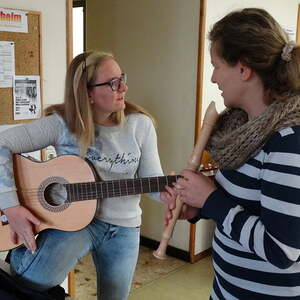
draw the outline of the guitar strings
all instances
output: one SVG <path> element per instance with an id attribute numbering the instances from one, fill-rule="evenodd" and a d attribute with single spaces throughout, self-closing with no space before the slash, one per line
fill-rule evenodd
<path id="1" fill-rule="evenodd" d="M 160 183 L 162 184 L 154 184 L 150 187 L 149 188 L 149 184 L 145 184 L 133 187 L 118 187 L 120 186 L 116 185 L 113 187 L 108 187 L 102 188 L 99 184 L 99 188 L 95 187 L 92 188 L 97 190 L 96 194 L 97 193 L 103 191 L 103 193 L 108 193 L 113 192 L 116 190 L 124 191 L 131 190 L 137 190 L 156 189 L 160 187 L 161 186 L 165 186 L 169 184 L 164 183 L 166 184 Z M 87 193 L 82 189 L 88 189 L 92 187 L 90 187 L 86 185 L 85 187 L 82 186 L 78 188 L 79 187 L 69 188 L 65 187 L 67 191 L 75 191 L 79 193 Z M 39 188 L 37 189 L 35 188 L 31 189 L 19 189 L 22 193 L 26 192 L 27 193 L 37 193 L 35 192 L 42 190 Z M 169 183 L 172 183 L 176 181 L 173 181 Z M 94 193 L 92 192 L 86 192 L 89 193 Z M 76 184 L 73 185 L 77 185 L 77 182 Z M 72 185 L 74 184 L 69 184 Z M 92 183 L 91 186 L 93 185 Z"/>
<path id="2" fill-rule="evenodd" d="M 62 184 L 68 191 L 68 187 L 73 190 L 77 189 L 79 193 L 83 192 L 82 189 L 86 189 L 92 187 L 98 191 L 97 187 L 103 191 L 113 192 L 115 190 L 130 190 L 130 189 L 134 190 L 150 188 L 156 189 L 161 186 L 165 186 L 176 181 L 179 176 L 175 175 L 173 176 L 165 176 L 169 178 L 163 181 L 155 179 L 157 177 L 151 177 L 151 179 L 142 179 L 144 178 L 138 179 L 125 179 L 128 183 L 124 184 L 124 179 L 118 180 L 106 181 L 92 182 L 70 183 L 66 184 Z M 40 188 L 34 188 L 30 189 L 21 189 L 22 192 L 26 191 L 27 192 L 35 192 L 40 190 Z M 56 183 L 51 183 L 51 185 L 55 184 L 60 185 L 57 181 Z M 136 185 L 132 184 L 137 181 Z M 74 186 L 74 188 L 71 187 Z M 78 190 L 81 189 L 81 191 Z"/>
<path id="3" fill-rule="evenodd" d="M 165 176 L 142 178 L 126 179 L 106 181 L 73 183 L 63 184 L 67 193 L 67 198 L 63 197 L 63 201 L 57 205 L 49 205 L 53 206 L 57 206 L 79 201 L 84 201 L 98 199 L 102 199 L 141 194 L 162 191 L 162 187 L 169 185 L 177 180 L 180 175 L 169 175 Z M 25 193 L 29 197 L 38 198 L 36 199 L 23 199 L 24 203 L 28 202 L 32 204 L 39 203 L 40 201 L 37 194 L 38 191 L 45 193 L 39 188 L 35 188 L 31 189 L 25 189 L 21 190 L 24 195 Z M 43 197 L 46 201 L 51 199 L 51 197 Z M 59 185 L 61 183 L 50 183 Z M 91 186 L 94 190 L 90 191 Z"/>
<path id="4" fill-rule="evenodd" d="M 118 188 L 118 192 L 116 187 L 112 188 L 106 188 L 101 190 L 91 191 L 83 191 L 81 187 L 80 191 L 76 188 L 67 189 L 68 197 L 64 203 L 68 202 L 68 200 L 75 201 L 80 201 L 96 199 L 100 198 L 102 199 L 118 197 L 123 196 L 135 195 L 153 192 L 153 189 L 157 192 L 161 191 L 161 186 L 166 186 L 158 183 L 155 187 L 151 186 L 150 188 L 148 184 L 144 184 L 136 187 L 125 188 L 125 187 Z M 22 190 L 22 193 L 28 196 L 37 196 L 36 190 L 37 192 L 40 189 L 30 189 L 26 190 Z M 34 201 L 39 202 L 38 198 L 37 200 L 28 200 L 33 203 Z M 88 186 L 85 187 L 88 188 Z"/>
<path id="5" fill-rule="evenodd" d="M 90 196 L 94 195 L 96 196 L 101 194 L 106 195 L 106 194 L 111 195 L 115 195 L 119 196 L 123 195 L 126 196 L 127 192 L 130 196 L 133 193 L 139 194 L 148 193 L 159 192 L 162 190 L 161 189 L 153 191 L 152 192 L 153 188 L 151 189 L 146 185 L 143 186 L 135 188 L 129 188 L 119 189 L 119 187 L 117 192 L 115 188 L 110 188 L 101 190 L 93 191 L 79 191 L 77 188 L 73 189 L 67 189 L 67 193 L 70 195 L 78 194 L 79 195 L 86 195 Z M 30 195 L 36 195 L 38 190 L 40 189 L 34 189 L 28 190 L 23 189 L 25 190 L 21 190 L 23 194 Z"/>

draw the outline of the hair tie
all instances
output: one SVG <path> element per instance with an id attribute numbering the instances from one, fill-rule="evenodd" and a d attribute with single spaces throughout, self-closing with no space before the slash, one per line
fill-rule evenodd
<path id="1" fill-rule="evenodd" d="M 291 55 L 293 50 L 296 45 L 297 44 L 293 41 L 288 41 L 290 42 L 286 43 L 282 50 L 281 57 L 284 61 L 288 62 L 291 61 L 292 57 L 292 55 Z"/>

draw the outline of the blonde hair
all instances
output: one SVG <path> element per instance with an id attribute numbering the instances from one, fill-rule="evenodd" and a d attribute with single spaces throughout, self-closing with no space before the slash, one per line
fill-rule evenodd
<path id="1" fill-rule="evenodd" d="M 103 61 L 107 59 L 115 59 L 111 53 L 92 51 L 80 54 L 73 59 L 67 71 L 65 82 L 64 104 L 56 104 L 46 108 L 45 115 L 49 115 L 57 112 L 65 121 L 70 131 L 75 135 L 78 140 L 80 148 L 80 153 L 83 157 L 88 148 L 94 140 L 94 136 L 95 128 L 94 124 L 92 106 L 88 98 L 89 98 L 88 94 L 89 86 L 95 83 L 95 80 L 100 66 Z M 132 103 L 126 102 L 126 106 L 124 110 L 112 113 L 110 117 L 116 124 L 120 124 L 124 123 L 126 115 L 133 113 L 141 113 L 147 115 L 153 122 L 155 124 L 153 117 L 141 107 Z"/>
<path id="2" fill-rule="evenodd" d="M 299 45 L 295 45 L 290 53 L 290 60 L 283 60 L 282 54 L 286 46 L 289 42 L 288 36 L 277 22 L 267 11 L 257 8 L 247 8 L 237 11 L 231 12 L 216 23 L 214 25 L 209 34 L 209 39 L 220 57 L 224 59 L 229 65 L 235 65 L 240 61 L 254 70 L 260 77 L 266 90 L 269 90 L 272 96 L 287 96 L 300 91 L 300 49 Z"/>

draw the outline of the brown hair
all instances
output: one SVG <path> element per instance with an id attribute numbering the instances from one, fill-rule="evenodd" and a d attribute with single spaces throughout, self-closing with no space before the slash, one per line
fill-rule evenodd
<path id="1" fill-rule="evenodd" d="M 246 65 L 255 71 L 260 77 L 266 90 L 269 90 L 272 97 L 285 96 L 300 92 L 300 48 L 298 44 L 292 49 L 290 62 L 282 59 L 281 55 L 284 47 L 289 41 L 288 36 L 272 16 L 266 10 L 255 8 L 247 8 L 237 11 L 231 12 L 216 23 L 214 25 L 209 34 L 209 39 L 220 57 L 224 59 L 228 64 L 233 66 L 240 62 Z"/>
<path id="2" fill-rule="evenodd" d="M 99 67 L 104 60 L 109 59 L 114 59 L 114 56 L 110 53 L 90 51 L 90 52 L 80 54 L 73 59 L 67 71 L 65 82 L 65 88 L 64 103 L 52 105 L 45 110 L 45 115 L 49 115 L 53 113 L 57 113 L 62 116 L 71 132 L 74 133 L 79 142 L 81 155 L 84 155 L 87 149 L 94 139 L 94 122 L 93 118 L 92 107 L 88 98 L 88 86 L 92 85 L 95 81 Z M 155 123 L 151 115 L 145 111 L 142 107 L 126 101 L 126 106 L 125 111 L 113 112 L 110 117 L 116 124 L 122 124 L 125 120 L 125 115 L 132 113 L 142 113 L 147 115 Z"/>

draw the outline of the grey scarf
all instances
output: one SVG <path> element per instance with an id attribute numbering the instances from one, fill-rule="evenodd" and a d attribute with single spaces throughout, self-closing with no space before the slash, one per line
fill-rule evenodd
<path id="1" fill-rule="evenodd" d="M 300 125 L 300 95 L 297 95 L 284 100 L 276 100 L 260 115 L 254 119 L 249 121 L 246 113 L 240 109 L 227 109 L 222 112 L 218 120 L 215 128 L 209 141 L 207 148 L 213 159 L 221 169 L 235 169 L 239 167 L 249 159 L 257 154 L 268 140 L 272 134 L 280 129 L 291 126 Z"/>

